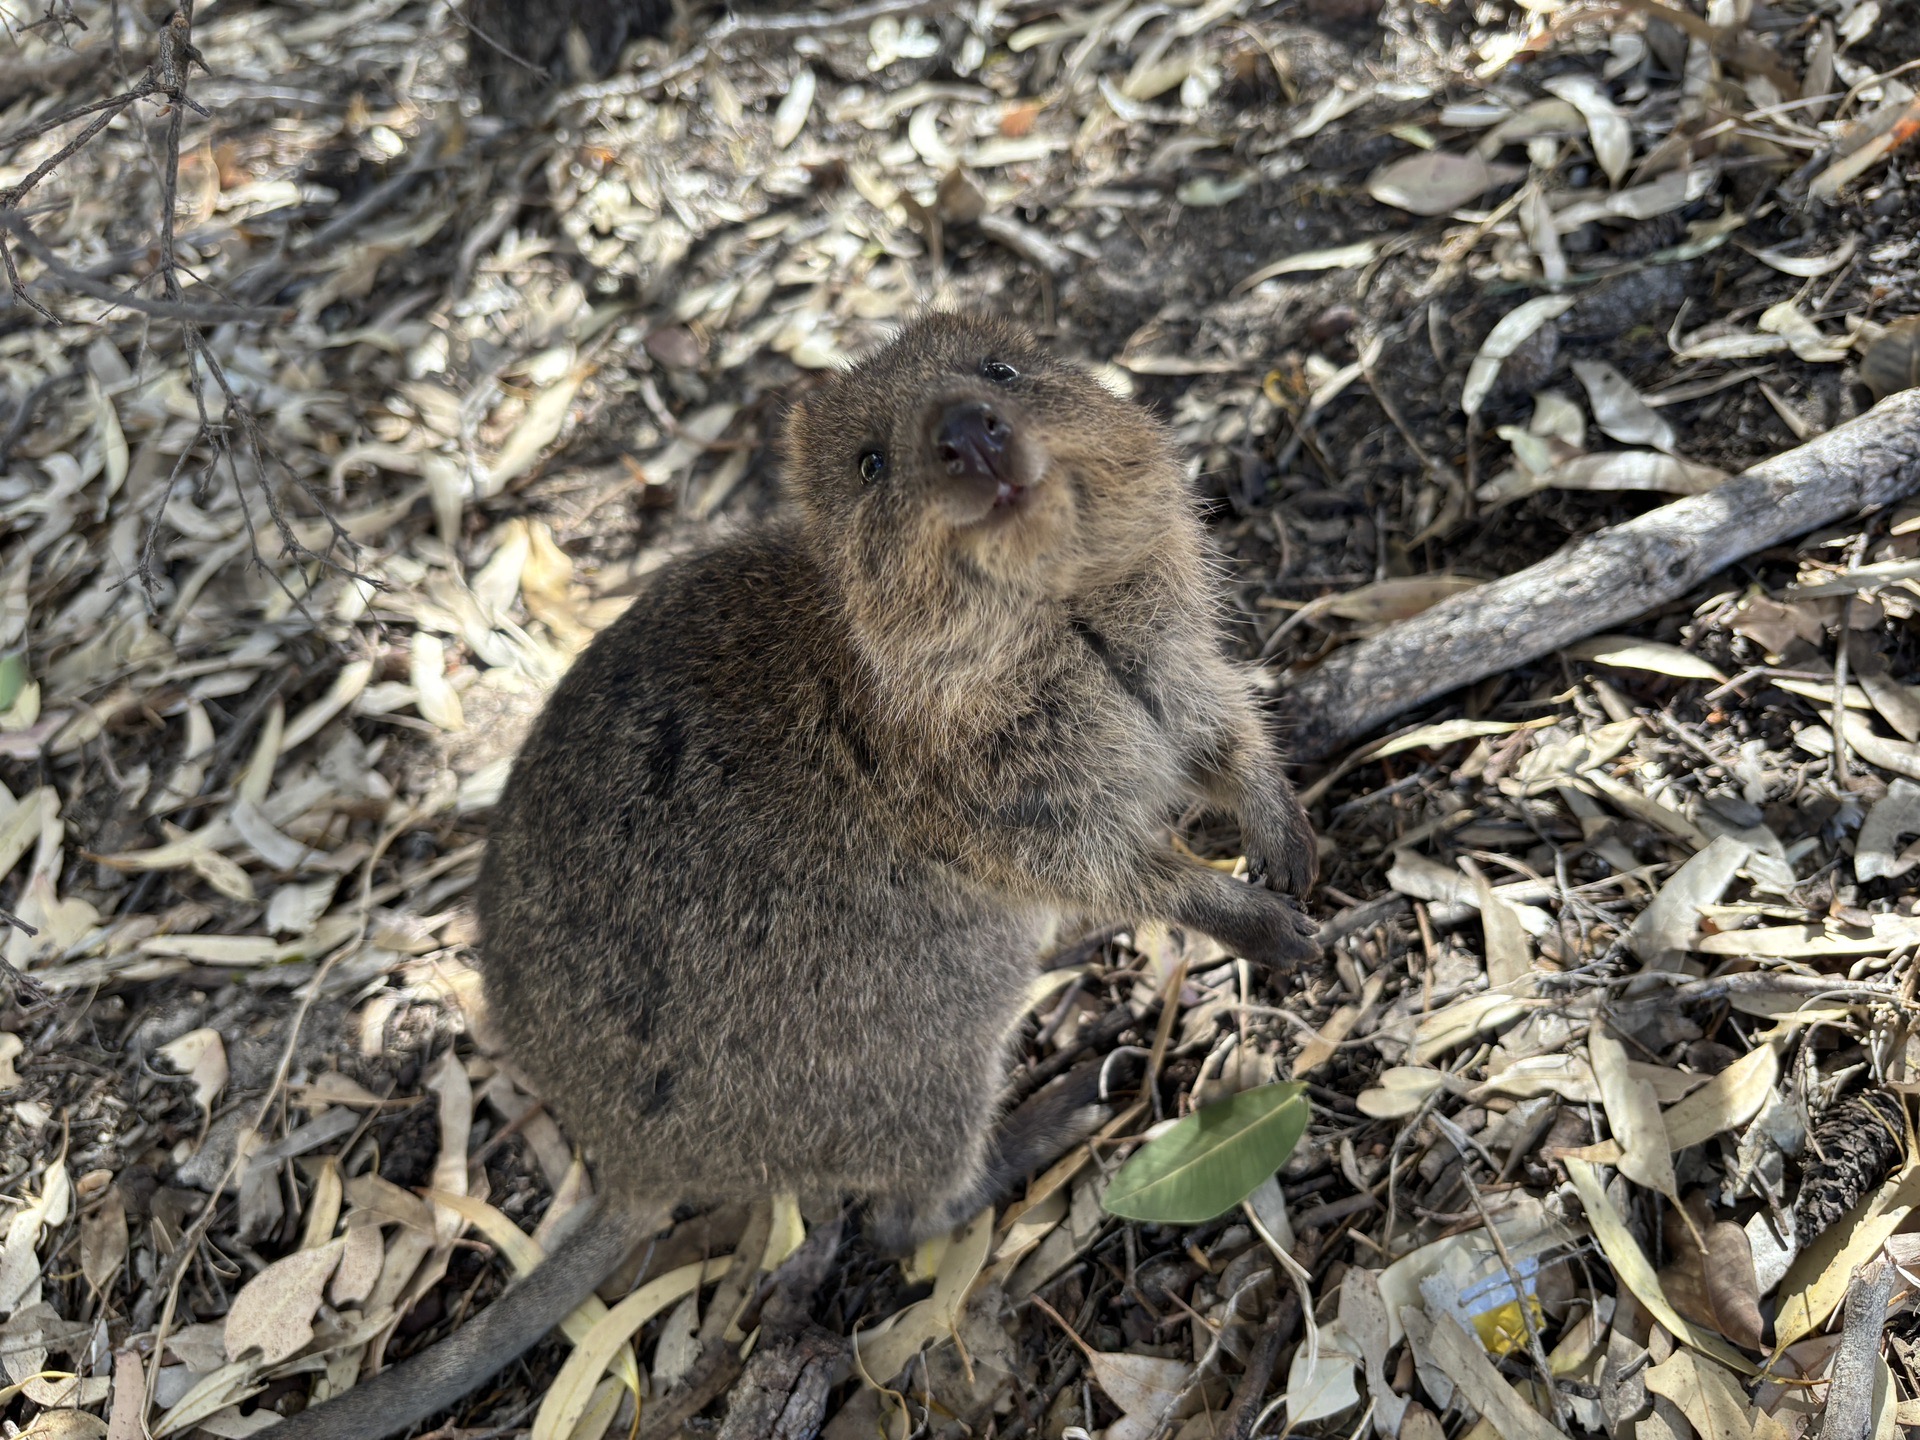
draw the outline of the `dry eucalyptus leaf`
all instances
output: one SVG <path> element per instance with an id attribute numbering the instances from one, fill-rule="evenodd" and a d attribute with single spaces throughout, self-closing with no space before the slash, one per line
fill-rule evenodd
<path id="1" fill-rule="evenodd" d="M 1381 244 L 1376 240 L 1366 240 L 1335 248 L 1296 253 L 1273 262 L 1247 276 L 1234 287 L 1234 293 L 1241 293 L 1266 280 L 1287 274 L 1316 272 L 1334 269 L 1354 269 L 1370 264 L 1380 254 Z"/>
<path id="2" fill-rule="evenodd" d="M 230 1405 L 202 1419 L 198 1425 L 199 1433 L 221 1440 L 245 1440 L 272 1428 L 280 1420 L 265 1406 L 245 1414 L 238 1405 Z"/>
<path id="3" fill-rule="evenodd" d="M 1476 877 L 1475 882 L 1482 922 L 1489 984 L 1496 988 L 1510 988 L 1525 980 L 1532 971 L 1533 952 L 1526 927 L 1521 920 L 1519 909 L 1504 898 L 1482 878 Z"/>
<path id="4" fill-rule="evenodd" d="M 1646 1372 L 1647 1389 L 1672 1401 L 1704 1440 L 1743 1440 L 1754 1433 L 1749 1417 L 1753 1409 L 1737 1377 L 1712 1361 L 1681 1349 Z"/>
<path id="5" fill-rule="evenodd" d="M 1920 316 L 1911 316 L 1890 324 L 1863 352 L 1860 364 L 1860 379 L 1878 400 L 1900 391 L 1920 386 Z"/>
<path id="6" fill-rule="evenodd" d="M 1402 1315 L 1411 1335 L 1417 1322 L 1425 1322 L 1425 1342 L 1438 1366 L 1442 1367 L 1469 1403 L 1488 1420 L 1502 1440 L 1558 1440 L 1560 1433 L 1550 1421 L 1526 1403 L 1495 1366 L 1477 1337 L 1468 1333 L 1452 1314 L 1425 1315 L 1410 1308 Z"/>
<path id="7" fill-rule="evenodd" d="M 144 1419 L 147 1397 L 145 1368 L 138 1350 L 127 1348 L 115 1352 L 112 1397 L 107 1420 L 107 1440 L 145 1440 L 146 1430 Z"/>
<path id="8" fill-rule="evenodd" d="M 1616 667 L 1647 670 L 1682 679 L 1724 681 L 1728 678 L 1711 663 L 1678 646 L 1623 636 L 1603 635 L 1579 642 L 1566 650 L 1570 656 Z"/>
<path id="9" fill-rule="evenodd" d="M 1365 981 L 1359 1002 L 1340 1006 L 1323 1026 L 1319 1033 L 1306 1039 L 1292 1065 L 1289 1077 L 1299 1080 L 1330 1060 L 1353 1028 L 1378 999 L 1385 982 L 1384 974 L 1376 972 Z"/>
<path id="10" fill-rule="evenodd" d="M 409 678 L 416 696 L 416 706 L 423 717 L 445 731 L 458 732 L 466 729 L 459 697 L 447 679 L 445 649 L 438 636 L 422 631 L 414 635 L 411 645 Z"/>
<path id="11" fill-rule="evenodd" d="M 1686 952 L 1700 937 L 1700 908 L 1718 902 L 1752 852 L 1750 846 L 1729 836 L 1719 836 L 1670 876 L 1653 901 L 1635 920 L 1626 937 L 1632 952 L 1651 967 L 1666 970 L 1680 970 Z"/>
<path id="12" fill-rule="evenodd" d="M 1759 1295 L 1751 1248 L 1745 1229 L 1727 1220 L 1716 1220 L 1704 1198 L 1697 1193 L 1687 1196 L 1684 1216 L 1674 1212 L 1669 1217 L 1673 1264 L 1661 1277 L 1667 1293 L 1681 1311 L 1744 1349 L 1757 1352 L 1763 1348 Z"/>
<path id="13" fill-rule="evenodd" d="M 1408 1117 L 1418 1112 L 1429 1095 L 1446 1087 L 1449 1078 L 1445 1072 L 1422 1066 L 1395 1066 L 1380 1072 L 1375 1086 L 1362 1091 L 1355 1101 L 1361 1113 L 1375 1119 L 1396 1119 Z"/>
<path id="14" fill-rule="evenodd" d="M 1859 684 L 1868 696 L 1875 711 L 1904 740 L 1910 742 L 1920 741 L 1920 688 L 1900 683 L 1884 670 L 1875 666 L 1862 666 L 1858 673 Z"/>
<path id="15" fill-rule="evenodd" d="M 1496 1028 L 1518 1018 L 1539 1001 L 1492 991 L 1468 996 L 1422 1018 L 1416 1028 L 1414 1058 L 1424 1065 L 1450 1049 L 1487 1030 Z"/>
<path id="16" fill-rule="evenodd" d="M 1409 618 L 1452 596 L 1478 587 L 1482 582 L 1471 577 L 1454 575 L 1427 575 L 1376 581 L 1328 598 L 1323 608 L 1324 613 L 1355 621 L 1381 622 Z"/>
<path id="17" fill-rule="evenodd" d="M 1857 250 L 1857 237 L 1849 236 L 1831 253 L 1824 255 L 1794 256 L 1776 248 L 1753 248 L 1748 252 L 1773 269 L 1802 278 L 1815 278 L 1829 274 L 1845 265 Z"/>
<path id="18" fill-rule="evenodd" d="M 60 1408 L 42 1411 L 20 1435 L 22 1440 L 106 1440 L 108 1429 L 106 1422 L 84 1411 L 68 1408 Z"/>
<path id="19" fill-rule="evenodd" d="M 570 369 L 536 393 L 497 456 L 481 487 L 483 498 L 497 495 L 511 482 L 530 470 L 538 457 L 560 434 L 573 399 L 595 367 L 590 364 L 581 364 Z"/>
<path id="20" fill-rule="evenodd" d="M 257 1352 L 261 1366 L 273 1366 L 297 1353 L 313 1339 L 313 1317 L 320 1304 L 324 1286 L 344 1251 L 346 1241 L 337 1239 L 319 1248 L 297 1251 L 273 1263 L 249 1280 L 235 1296 L 224 1326 L 224 1342 L 228 1359 L 237 1361 L 249 1352 Z"/>
<path id="21" fill-rule="evenodd" d="M 1657 451 L 1671 452 L 1677 442 L 1672 426 L 1648 405 L 1637 390 L 1614 366 L 1604 361 L 1576 360 L 1572 366 L 1587 394 L 1595 422 L 1604 433 L 1623 444 L 1649 446 Z"/>
<path id="22" fill-rule="evenodd" d="M 1525 175 L 1518 167 L 1493 163 L 1474 155 L 1457 155 L 1441 151 L 1429 151 L 1408 156 L 1379 168 L 1368 181 L 1366 191 L 1375 201 L 1425 217 L 1447 214 L 1497 186 L 1516 182 Z"/>
<path id="23" fill-rule="evenodd" d="M 1312 1344 L 1304 1342 L 1297 1347 L 1290 1362 L 1286 1389 L 1288 1425 L 1302 1425 L 1346 1412 L 1359 1403 L 1360 1396 L 1356 1380 L 1363 1361 L 1358 1341 L 1336 1321 L 1321 1325 Z"/>
<path id="24" fill-rule="evenodd" d="M 1920 785 L 1904 778 L 1896 778 L 1890 783 L 1886 795 L 1869 810 L 1857 837 L 1854 862 L 1855 877 L 1862 882 L 1882 878 L 1897 878 L 1920 864 L 1920 844 L 1910 845 L 1904 850 L 1899 850 L 1899 842 L 1906 837 L 1920 836 Z"/>
<path id="25" fill-rule="evenodd" d="M 22 1304 L 32 1304 L 38 1299 L 42 1264 L 36 1252 L 43 1228 L 64 1224 L 71 1204 L 71 1183 L 65 1164 L 57 1161 L 47 1170 L 40 1193 L 26 1205 L 15 1212 L 8 1225 L 4 1242 L 0 1247 L 0 1309 L 9 1309 Z"/>
<path id="26" fill-rule="evenodd" d="M 1617 1278 L 1671 1335 L 1743 1373 L 1753 1373 L 1752 1364 L 1719 1337 L 1688 1322 L 1674 1309 L 1646 1255 L 1602 1187 L 1594 1165 L 1571 1156 L 1564 1163 L 1594 1236 Z"/>
<path id="27" fill-rule="evenodd" d="M 580 1421 L 592 1404 L 600 1379 L 618 1354 L 631 1352 L 629 1343 L 636 1330 L 688 1294 L 724 1276 L 732 1263 L 732 1256 L 685 1266 L 648 1281 L 609 1309 L 577 1345 L 542 1401 L 531 1430 L 532 1440 L 565 1440 L 576 1433 Z"/>
<path id="28" fill-rule="evenodd" d="M 385 1252 L 379 1227 L 374 1224 L 350 1225 L 342 1238 L 343 1248 L 339 1264 L 334 1273 L 328 1291 L 330 1300 L 337 1307 L 353 1306 L 363 1302 L 372 1292 L 381 1272 Z"/>
<path id="29" fill-rule="evenodd" d="M 1812 319 L 1801 311 L 1792 299 L 1775 304 L 1763 312 L 1756 323 L 1762 332 L 1780 336 L 1799 359 L 1809 363 L 1841 363 L 1847 358 L 1848 351 L 1830 340 Z"/>
<path id="30" fill-rule="evenodd" d="M 771 136 L 775 150 L 783 150 L 790 146 L 803 130 L 812 107 L 817 83 L 814 71 L 803 64 L 795 74 L 774 115 Z"/>
<path id="31" fill-rule="evenodd" d="M 278 887 L 270 898 L 264 924 L 269 932 L 280 937 L 310 934 L 331 905 L 338 882 L 337 875 L 306 883 L 295 883 Z"/>
<path id="32" fill-rule="evenodd" d="M 1611 182 L 1617 185 L 1632 160 L 1632 139 L 1629 122 L 1593 77 L 1579 73 L 1571 73 L 1547 79 L 1541 87 L 1575 107 L 1586 120 L 1596 160 Z"/>
<path id="33" fill-rule="evenodd" d="M 1086 1362 L 1093 1381 L 1128 1417 L 1138 1416 L 1156 1426 L 1170 1418 L 1194 1369 L 1190 1362 L 1136 1354 L 1086 1351 Z"/>
<path id="34" fill-rule="evenodd" d="M 1507 313 L 1496 323 L 1470 365 L 1461 400 L 1462 412 L 1470 417 L 1476 414 L 1498 376 L 1501 364 L 1543 326 L 1571 308 L 1576 300 L 1570 296 L 1539 296 L 1524 302 Z"/>
<path id="35" fill-rule="evenodd" d="M 1622 1151 L 1618 1169 L 1631 1180 L 1678 1202 L 1670 1145 L 1652 1084 L 1629 1075 L 1624 1045 L 1597 1025 L 1589 1036 L 1589 1058 L 1612 1132 Z"/>
<path id="36" fill-rule="evenodd" d="M 117 1276 L 128 1255 L 129 1235 L 123 1200 L 117 1185 L 111 1185 L 91 1209 L 82 1214 L 79 1225 L 81 1266 L 84 1276 L 96 1294 L 108 1294 L 109 1283 Z"/>
<path id="37" fill-rule="evenodd" d="M 192 1429 L 199 1421 L 231 1404 L 239 1403 L 262 1390 L 264 1385 L 252 1380 L 253 1365 L 249 1362 L 233 1362 L 203 1377 L 152 1426 L 154 1440 Z"/>
<path id="38" fill-rule="evenodd" d="M 166 1060 L 179 1072 L 190 1077 L 194 1088 L 195 1103 L 204 1111 L 210 1112 L 213 1099 L 225 1085 L 229 1075 L 224 1044 L 218 1030 L 201 1028 L 189 1032 L 178 1039 L 159 1048 L 155 1053 Z"/>
<path id="39" fill-rule="evenodd" d="M 932 1295 L 897 1313 L 890 1322 L 875 1330 L 862 1332 L 854 1344 L 866 1379 L 878 1385 L 891 1380 L 924 1345 L 951 1335 L 960 1306 L 992 1253 L 993 1215 L 990 1209 L 975 1217 L 952 1243 L 940 1261 Z"/>
<path id="40" fill-rule="evenodd" d="M 1377 1272 L 1356 1265 L 1350 1266 L 1342 1280 L 1339 1314 L 1341 1325 L 1357 1343 L 1362 1353 L 1368 1394 L 1374 1405 L 1374 1433 L 1384 1437 L 1397 1436 L 1408 1401 L 1389 1387 L 1385 1365 L 1390 1343 L 1390 1326 Z"/>
<path id="41" fill-rule="evenodd" d="M 1671 1148 L 1676 1151 L 1701 1143 L 1715 1135 L 1741 1127 L 1758 1115 L 1771 1097 L 1779 1069 L 1778 1053 L 1773 1045 L 1761 1044 L 1709 1079 L 1706 1084 L 1672 1104 L 1662 1115 Z"/>
<path id="42" fill-rule="evenodd" d="M 1701 954 L 1792 959 L 1827 956 L 1888 954 L 1893 948 L 1920 943 L 1920 918 L 1878 913 L 1867 926 L 1803 925 L 1773 926 L 1702 936 L 1695 948 Z"/>

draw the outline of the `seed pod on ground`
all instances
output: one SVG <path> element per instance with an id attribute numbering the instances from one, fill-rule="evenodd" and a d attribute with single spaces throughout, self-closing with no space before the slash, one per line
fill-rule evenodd
<path id="1" fill-rule="evenodd" d="M 1906 1151 L 1907 1123 L 1901 1100 L 1886 1090 L 1873 1090 L 1850 1096 L 1833 1105 L 1809 1136 L 1808 1157 L 1795 1207 L 1796 1233 L 1803 1248 L 1879 1186 Z"/>

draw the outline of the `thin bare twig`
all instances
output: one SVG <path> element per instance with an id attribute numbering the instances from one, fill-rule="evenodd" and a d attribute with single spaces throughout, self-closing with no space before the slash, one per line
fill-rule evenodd
<path id="1" fill-rule="evenodd" d="M 0 211 L 0 224 L 51 276 L 72 290 L 107 303 L 156 318 L 207 324 L 270 322 L 284 317 L 281 311 L 185 300 L 156 300 L 110 286 L 60 261 L 50 247 L 30 229 L 22 215 Z M 23 287 L 16 285 L 14 290 L 44 316 L 51 313 L 23 293 Z"/>

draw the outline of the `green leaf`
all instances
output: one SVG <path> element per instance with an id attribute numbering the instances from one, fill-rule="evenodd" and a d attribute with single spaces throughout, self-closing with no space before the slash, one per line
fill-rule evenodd
<path id="1" fill-rule="evenodd" d="M 24 653 L 12 652 L 0 658 L 0 714 L 10 710 L 24 688 L 30 677 Z"/>
<path id="2" fill-rule="evenodd" d="M 1197 1224 L 1217 1217 L 1242 1201 L 1288 1158 L 1306 1129 L 1310 1113 L 1302 1083 L 1279 1083 L 1249 1090 L 1190 1114 L 1137 1152 L 1112 1180 L 1103 1203 L 1108 1212 L 1123 1218 L 1157 1223 Z"/>

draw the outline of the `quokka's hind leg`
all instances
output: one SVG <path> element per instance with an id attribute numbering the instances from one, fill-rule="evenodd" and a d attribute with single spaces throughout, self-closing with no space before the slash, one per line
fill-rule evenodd
<path id="1" fill-rule="evenodd" d="M 918 1194 L 877 1197 L 868 1204 L 864 1228 L 876 1251 L 897 1256 L 973 1217 L 986 1206 L 1010 1200 L 1029 1176 L 1047 1166 L 1094 1132 L 1109 1114 L 1099 1102 L 1099 1061 L 1084 1062 L 1037 1091 L 1003 1117 L 977 1156 L 943 1186 Z"/>

